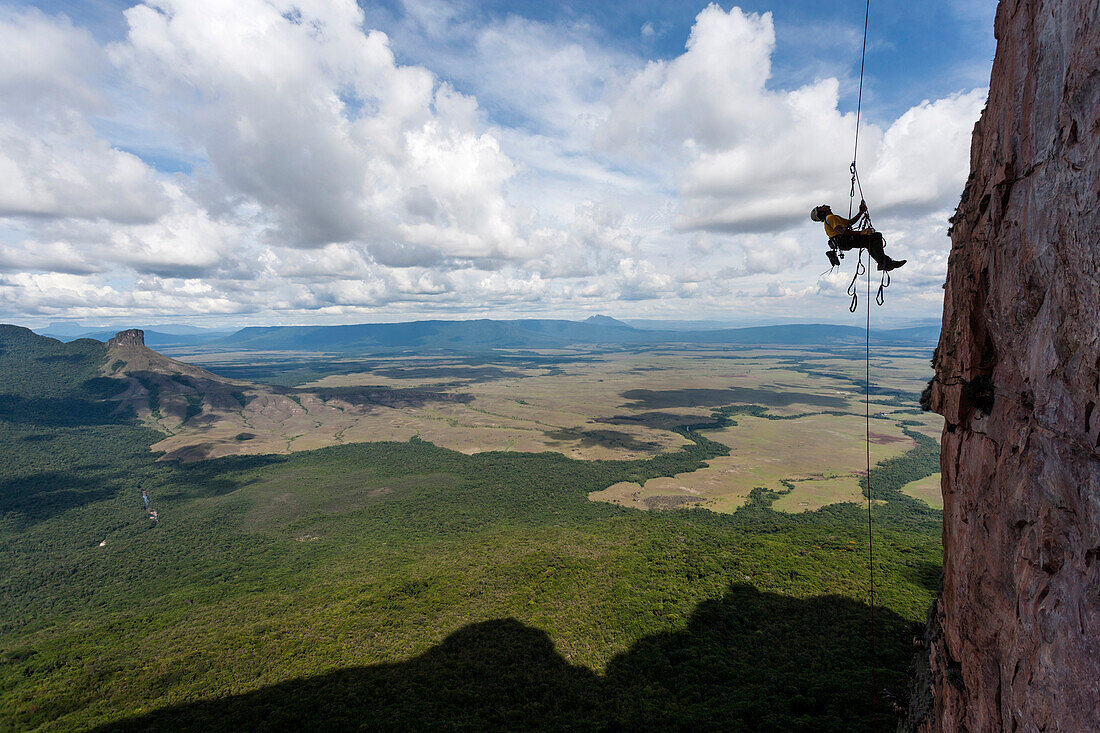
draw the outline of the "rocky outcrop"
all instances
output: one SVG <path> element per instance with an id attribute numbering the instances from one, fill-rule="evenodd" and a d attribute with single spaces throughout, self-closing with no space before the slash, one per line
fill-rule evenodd
<path id="1" fill-rule="evenodd" d="M 107 342 L 108 348 L 144 347 L 144 332 L 140 329 L 130 329 L 119 332 Z"/>
<path id="2" fill-rule="evenodd" d="M 996 17 L 997 46 L 987 107 L 974 131 L 970 177 L 955 215 L 941 340 L 936 353 L 931 406 L 946 418 L 942 443 L 944 572 L 938 614 L 942 628 L 929 648 L 934 712 L 920 729 L 947 731 L 1100 731 L 1100 93 L 1100 2 L 1093 0 L 1001 0 Z"/>

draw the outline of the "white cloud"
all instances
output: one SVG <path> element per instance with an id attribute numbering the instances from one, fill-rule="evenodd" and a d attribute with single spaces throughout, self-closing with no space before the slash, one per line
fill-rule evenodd
<path id="1" fill-rule="evenodd" d="M 29 124 L 15 124 L 0 120 L 0 216 L 103 218 L 121 222 L 149 221 L 165 210 L 166 200 L 163 189 L 152 177 L 146 165 L 136 156 L 112 148 L 95 134 L 87 124 L 77 117 Z"/>
<path id="2" fill-rule="evenodd" d="M 787 235 L 768 237 L 756 235 L 745 235 L 739 239 L 744 255 L 746 272 L 750 274 L 761 273 L 774 274 L 795 269 L 803 263 L 803 249 L 798 239 Z"/>
<path id="3" fill-rule="evenodd" d="M 395 250 L 423 249 L 425 258 L 512 258 L 529 254 L 519 235 L 503 190 L 514 169 L 492 135 L 480 129 L 476 102 L 441 83 L 425 68 L 397 64 L 386 34 L 362 28 L 362 13 L 352 0 L 304 3 L 245 0 L 239 2 L 163 0 L 152 5 L 140 5 L 126 12 L 130 28 L 127 42 L 113 48 L 113 57 L 146 89 L 178 133 L 204 150 L 216 175 L 231 191 L 259 202 L 272 215 L 270 238 L 292 246 L 316 247 L 335 242 L 362 242 L 381 259 L 409 265 Z"/>
<path id="4" fill-rule="evenodd" d="M 682 55 L 649 63 L 616 47 L 583 19 L 556 25 L 510 14 L 488 18 L 460 4 L 407 0 L 404 19 L 380 33 L 352 0 L 149 0 L 126 11 L 127 35 L 105 49 L 66 19 L 35 12 L 0 12 L 0 94 L 13 103 L 0 107 L 0 303 L 8 313 L 107 317 L 178 314 L 274 321 L 411 316 L 619 310 L 673 316 L 746 312 L 747 298 L 761 314 L 821 313 L 846 307 L 845 275 L 816 276 L 825 267 L 822 231 L 806 219 L 809 207 L 827 200 L 842 210 L 854 116 L 839 112 L 840 82 L 829 76 L 791 90 L 770 86 L 775 43 L 772 17 L 709 6 L 699 13 Z M 970 131 L 985 94 L 977 89 L 923 102 L 893 121 L 864 120 L 860 169 L 877 224 L 890 238 L 890 254 L 911 259 L 892 290 L 899 305 L 928 311 L 938 297 L 946 262 L 945 220 L 965 180 Z M 123 148 L 188 160 L 188 173 L 163 174 Z M 638 42 L 644 47 L 667 29 L 650 24 Z"/>
<path id="5" fill-rule="evenodd" d="M 209 274 L 225 262 L 234 251 L 240 249 L 245 232 L 242 226 L 217 221 L 174 187 L 170 187 L 173 197 L 171 209 L 153 223 L 114 229 L 103 246 L 113 262 L 128 265 L 139 272 L 171 277 Z"/>
<path id="6" fill-rule="evenodd" d="M 67 19 L 50 17 L 34 10 L 17 11 L 0 7 L 0 97 L 4 100 L 3 111 L 5 116 L 21 118 L 52 114 L 59 109 L 77 109 L 86 111 L 103 107 L 104 101 L 95 83 L 96 79 L 106 68 L 103 53 L 88 31 L 73 26 Z"/>
<path id="7" fill-rule="evenodd" d="M 675 283 L 671 276 L 658 270 L 652 263 L 646 260 L 636 260 L 632 258 L 625 258 L 619 262 L 619 271 L 617 281 L 621 298 L 625 300 L 642 300 L 659 297 L 673 292 Z"/>
<path id="8" fill-rule="evenodd" d="M 97 85 L 103 82 L 104 56 L 87 31 L 73 27 L 67 20 L 49 18 L 36 11 L 0 14 L 0 161 L 0 217 L 24 216 L 43 217 L 99 217 L 120 221 L 152 220 L 164 206 L 163 193 L 139 158 L 111 147 L 97 136 L 83 115 L 102 109 L 105 103 Z"/>
<path id="9" fill-rule="evenodd" d="M 986 90 L 977 89 L 932 102 L 925 100 L 905 113 L 886 130 L 873 165 L 863 177 L 866 190 L 876 192 L 880 211 L 922 214 L 956 205 L 969 169 L 969 154 L 972 130 L 986 99 Z"/>
<path id="10" fill-rule="evenodd" d="M 91 262 L 69 241 L 35 241 L 23 239 L 11 244 L 0 243 L 0 271 L 11 272 L 40 271 L 69 274 L 89 274 L 103 271 L 103 266 Z"/>
<path id="11" fill-rule="evenodd" d="M 601 145 L 621 159 L 673 171 L 672 181 L 681 195 L 678 228 L 734 233 L 784 231 L 804 221 L 810 208 L 846 190 L 855 118 L 838 110 L 839 86 L 835 78 L 824 79 L 791 91 L 771 90 L 767 85 L 775 39 L 771 13 L 756 14 L 710 5 L 698 15 L 684 54 L 672 60 L 652 62 L 631 81 L 598 134 Z M 864 118 L 860 138 L 861 177 L 874 204 L 922 213 L 943 207 L 945 200 L 957 194 L 966 175 L 969 133 L 985 95 L 980 89 L 933 103 L 925 102 L 909 111 L 885 131 Z"/>

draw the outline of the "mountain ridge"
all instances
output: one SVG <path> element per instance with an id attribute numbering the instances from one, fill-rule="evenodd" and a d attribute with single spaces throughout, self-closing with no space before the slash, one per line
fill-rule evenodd
<path id="1" fill-rule="evenodd" d="M 641 329 L 599 314 L 582 321 L 553 319 L 475 320 L 428 320 L 394 323 L 370 323 L 329 326 L 251 326 L 214 341 L 210 345 L 255 349 L 348 352 L 423 348 L 447 350 L 481 350 L 519 348 L 562 348 L 580 345 L 635 346 L 681 343 L 700 345 L 855 345 L 864 342 L 866 332 L 860 327 L 809 323 L 690 331 L 677 330 Z M 876 342 L 898 345 L 932 346 L 939 335 L 936 327 L 917 326 L 899 329 L 871 330 Z"/>

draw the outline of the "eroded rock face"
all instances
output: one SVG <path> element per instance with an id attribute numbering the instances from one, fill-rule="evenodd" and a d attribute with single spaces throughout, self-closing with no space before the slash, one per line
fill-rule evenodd
<path id="1" fill-rule="evenodd" d="M 1100 3 L 1096 0 L 1002 0 L 996 18 L 997 47 L 987 108 L 973 135 L 970 178 L 954 221 L 942 336 L 936 355 L 931 406 L 945 417 L 942 451 L 944 507 L 944 587 L 938 611 L 942 630 L 929 649 L 935 712 L 921 728 L 946 731 L 1100 731 L 1100 100 Z"/>
<path id="2" fill-rule="evenodd" d="M 144 347 L 144 332 L 140 329 L 129 329 L 118 333 L 107 342 L 108 348 L 120 348 L 140 346 Z"/>

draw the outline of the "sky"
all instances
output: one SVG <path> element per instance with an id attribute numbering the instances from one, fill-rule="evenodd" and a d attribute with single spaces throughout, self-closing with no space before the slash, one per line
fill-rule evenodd
<path id="1" fill-rule="evenodd" d="M 208 327 L 510 317 L 696 319 L 741 323 L 851 321 L 846 292 L 855 262 L 829 273 L 824 232 L 807 215 L 820 202 L 847 212 L 864 22 L 863 2 L 753 2 L 739 5 L 647 0 L 587 2 L 276 0 L 85 0 L 81 2 L 0 2 L 0 321 L 35 326 L 74 320 L 89 326 L 167 322 Z M 984 104 L 994 50 L 992 1 L 934 0 L 920 3 L 873 0 L 870 10 L 858 158 L 862 189 L 891 256 L 910 261 L 895 276 L 875 320 L 900 324 L 940 315 L 949 244 L 946 228 L 968 173 L 971 132 Z"/>

